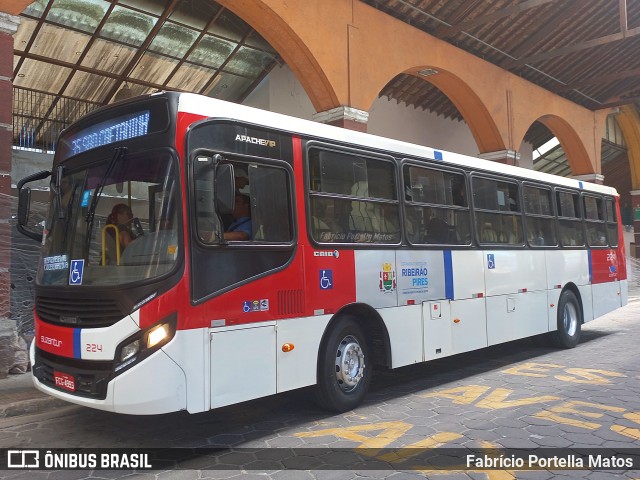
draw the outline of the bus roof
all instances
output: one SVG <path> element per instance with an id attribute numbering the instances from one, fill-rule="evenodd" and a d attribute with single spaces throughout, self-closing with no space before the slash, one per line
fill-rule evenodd
<path id="1" fill-rule="evenodd" d="M 236 120 L 273 129 L 281 130 L 301 136 L 307 136 L 324 140 L 346 143 L 370 149 L 413 157 L 441 160 L 446 163 L 457 166 L 481 170 L 487 172 L 514 176 L 572 188 L 587 190 L 612 195 L 618 195 L 614 188 L 570 178 L 561 177 L 525 168 L 507 165 L 492 161 L 418 145 L 302 119 L 190 93 L 179 94 L 178 111 L 190 113 L 212 118 L 223 118 Z"/>

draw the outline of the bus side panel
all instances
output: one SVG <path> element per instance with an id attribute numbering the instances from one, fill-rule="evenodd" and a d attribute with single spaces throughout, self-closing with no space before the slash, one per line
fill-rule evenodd
<path id="1" fill-rule="evenodd" d="M 487 325 L 485 313 L 485 298 L 471 298 L 452 301 L 448 300 L 427 302 L 423 304 L 424 345 L 425 361 L 483 348 L 488 346 L 487 337 Z"/>
<path id="2" fill-rule="evenodd" d="M 396 250 L 356 250 L 355 255 L 356 295 L 356 301 L 367 304 L 375 308 L 396 307 L 398 304 L 397 281 Z"/>
<path id="3" fill-rule="evenodd" d="M 547 278 L 546 288 L 551 290 L 565 287 L 569 283 L 573 283 L 577 286 L 582 286 L 590 284 L 588 252 L 585 250 L 577 250 L 564 249 L 560 250 L 549 250 L 545 251 L 546 270 Z"/>
<path id="4" fill-rule="evenodd" d="M 209 368 L 210 364 L 209 357 L 209 329 L 205 328 L 200 329 L 178 330 L 173 340 L 163 347 L 163 351 L 182 368 L 186 377 L 186 408 L 191 414 L 209 410 Z"/>
<path id="5" fill-rule="evenodd" d="M 593 319 L 592 308 L 588 250 L 577 250 L 565 249 L 561 250 L 545 250 L 546 274 L 546 287 L 548 291 L 548 331 L 557 331 L 557 309 L 561 293 L 567 284 L 571 283 L 577 286 L 581 294 L 585 319 Z"/>
<path id="6" fill-rule="evenodd" d="M 582 300 L 583 314 L 583 322 L 587 322 L 592 320 L 595 318 L 593 310 L 593 294 L 591 285 L 587 285 L 583 286 L 577 286 Z M 555 331 L 557 328 L 557 324 L 554 328 Z"/>
<path id="7" fill-rule="evenodd" d="M 517 293 L 524 291 L 539 291 L 546 290 L 546 274 L 545 251 L 523 250 L 518 250 L 485 250 L 485 280 L 487 297 L 498 295 Z"/>
<path id="8" fill-rule="evenodd" d="M 480 298 L 486 296 L 485 283 L 485 265 L 486 257 L 482 251 L 474 250 L 455 250 L 451 252 L 452 262 L 453 292 L 452 299 L 458 300 L 463 299 Z M 482 310 L 485 309 L 483 304 Z"/>
<path id="9" fill-rule="evenodd" d="M 211 408 L 216 408 L 270 395 L 276 393 L 276 325 L 274 321 L 256 326 L 232 327 L 224 330 L 220 329 L 211 334 L 211 362 L 210 366 L 211 376 Z"/>
<path id="10" fill-rule="evenodd" d="M 291 319 L 278 322 L 277 329 L 276 354 L 277 358 L 277 391 L 282 392 L 315 384 L 317 380 L 317 364 L 321 340 L 332 315 L 319 315 L 319 316 Z M 292 345 L 293 349 L 289 351 L 281 347 L 286 344 Z"/>
<path id="11" fill-rule="evenodd" d="M 617 309 L 621 306 L 621 295 L 620 278 L 621 270 L 624 270 L 624 262 L 626 262 L 624 255 L 620 256 L 616 250 L 610 249 L 592 249 L 590 252 L 591 257 L 592 279 L 593 311 L 593 317 L 596 318 Z"/>
<path id="12" fill-rule="evenodd" d="M 546 304 L 547 300 L 547 291 L 531 292 L 493 296 L 486 298 L 487 318 L 487 334 L 489 346 L 546 332 L 548 331 L 548 321 Z"/>
<path id="13" fill-rule="evenodd" d="M 623 306 L 627 305 L 628 301 L 628 282 L 626 279 L 620 281 L 621 304 L 621 306 Z"/>
<path id="14" fill-rule="evenodd" d="M 489 346 L 516 339 L 534 335 L 548 331 L 547 295 L 546 290 L 546 264 L 544 251 L 520 250 L 485 250 L 486 317 L 487 321 L 487 338 Z"/>
<path id="15" fill-rule="evenodd" d="M 446 262 L 444 252 L 439 250 L 398 250 L 396 254 L 397 269 L 396 274 L 397 280 L 398 300 L 400 305 L 417 305 L 425 301 L 439 299 L 450 298 L 447 293 L 447 277 L 452 277 L 450 262 Z"/>
<path id="16" fill-rule="evenodd" d="M 389 335 L 391 346 L 392 368 L 395 368 L 423 361 L 422 322 L 422 305 L 411 305 L 395 308 L 377 310 L 384 322 Z"/>
<path id="17" fill-rule="evenodd" d="M 620 284 L 619 280 L 614 282 L 610 282 L 597 284 L 592 285 L 593 305 L 593 317 L 594 319 L 606 314 L 620 307 L 621 305 L 621 299 Z"/>

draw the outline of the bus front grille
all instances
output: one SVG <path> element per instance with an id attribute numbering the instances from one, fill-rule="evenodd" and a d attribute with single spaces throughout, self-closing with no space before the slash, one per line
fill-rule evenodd
<path id="1" fill-rule="evenodd" d="M 111 298 L 74 298 L 73 300 L 64 298 L 38 295 L 36 298 L 36 312 L 39 318 L 52 324 L 88 328 L 95 327 L 93 328 L 109 326 L 120 320 L 125 316 L 120 310 L 117 303 Z"/>

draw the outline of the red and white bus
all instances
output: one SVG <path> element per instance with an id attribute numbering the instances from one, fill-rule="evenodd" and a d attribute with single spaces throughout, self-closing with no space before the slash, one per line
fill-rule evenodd
<path id="1" fill-rule="evenodd" d="M 35 387 L 53 396 L 89 407 L 130 414 L 154 414 L 182 410 L 194 413 L 315 384 L 321 403 L 339 412 L 355 407 L 366 393 L 374 367 L 396 368 L 544 333 L 559 347 L 572 348 L 578 343 L 582 325 L 627 303 L 627 280 L 618 195 L 614 189 L 297 119 L 192 94 L 164 93 L 137 98 L 100 109 L 79 120 L 61 134 L 51 172 L 38 173 L 20 181 L 19 229 L 42 242 L 35 301 L 35 339 L 30 351 Z M 43 235 L 28 224 L 30 191 L 27 182 L 51 176 L 50 208 Z"/>

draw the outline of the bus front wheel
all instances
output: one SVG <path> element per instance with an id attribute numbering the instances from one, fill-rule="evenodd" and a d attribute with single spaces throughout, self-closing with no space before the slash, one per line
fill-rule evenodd
<path id="1" fill-rule="evenodd" d="M 362 401 L 367 392 L 371 377 L 372 360 L 369 355 L 369 349 L 367 340 L 362 330 L 353 317 L 345 316 L 338 319 L 321 346 L 318 363 L 318 374 L 316 390 L 318 403 L 324 408 L 340 412 L 351 410 Z"/>
<path id="2" fill-rule="evenodd" d="M 553 345 L 560 348 L 574 348 L 578 343 L 580 338 L 582 319 L 580 306 L 575 294 L 570 290 L 565 290 L 561 295 L 558 303 L 557 320 L 557 330 L 549 333 L 549 337 Z"/>

